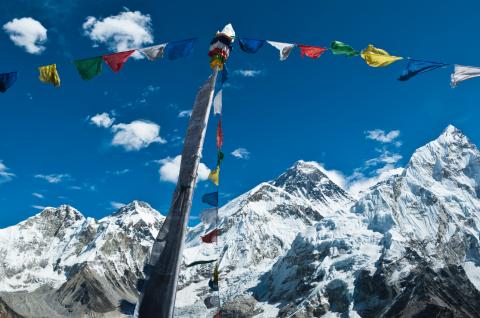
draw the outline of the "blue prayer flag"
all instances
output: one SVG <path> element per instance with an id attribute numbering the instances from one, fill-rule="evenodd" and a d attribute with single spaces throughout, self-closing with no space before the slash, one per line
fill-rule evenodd
<path id="1" fill-rule="evenodd" d="M 406 67 L 398 79 L 398 80 L 403 81 L 409 80 L 411 78 L 420 73 L 422 73 L 434 70 L 438 68 L 446 66 L 447 64 L 442 63 L 425 61 L 421 60 L 408 59 L 408 63 L 407 63 Z"/>
<path id="2" fill-rule="evenodd" d="M 249 53 L 255 53 L 263 46 L 266 41 L 264 40 L 249 39 L 243 38 L 239 38 L 239 43 L 240 47 L 244 52 Z"/>
<path id="3" fill-rule="evenodd" d="M 0 92 L 4 93 L 5 92 L 16 82 L 18 73 L 16 72 L 10 72 L 8 73 L 4 73 L 0 74 Z"/>
<path id="4" fill-rule="evenodd" d="M 202 196 L 202 202 L 210 205 L 216 207 L 218 207 L 218 192 L 214 192 L 212 193 L 208 193 Z"/>
<path id="5" fill-rule="evenodd" d="M 164 56 L 166 56 L 169 60 L 173 60 L 189 56 L 193 50 L 194 45 L 197 39 L 196 38 L 192 38 L 192 39 L 185 40 L 172 42 L 167 43 L 167 44 L 164 50 Z"/>

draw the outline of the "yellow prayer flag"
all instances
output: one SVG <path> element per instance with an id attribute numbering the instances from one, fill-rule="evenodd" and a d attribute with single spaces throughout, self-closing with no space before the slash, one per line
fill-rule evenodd
<path id="1" fill-rule="evenodd" d="M 361 56 L 369 66 L 374 67 L 382 67 L 387 66 L 396 61 L 403 59 L 402 57 L 392 56 L 384 50 L 375 47 L 371 44 L 369 44 L 368 47 L 361 52 Z"/>
<path id="2" fill-rule="evenodd" d="M 50 64 L 52 65 L 43 66 L 39 67 L 39 73 L 40 71 L 39 79 L 44 83 L 52 83 L 55 87 L 59 87 L 60 85 L 60 79 L 59 75 L 57 71 L 56 64 Z"/>
<path id="3" fill-rule="evenodd" d="M 213 170 L 211 170 L 209 175 L 208 178 L 210 180 L 217 186 L 219 185 L 219 180 L 220 166 L 218 166 Z"/>

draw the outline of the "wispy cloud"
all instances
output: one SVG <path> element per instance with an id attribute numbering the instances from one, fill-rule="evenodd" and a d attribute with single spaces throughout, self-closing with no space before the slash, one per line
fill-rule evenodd
<path id="1" fill-rule="evenodd" d="M 15 178 L 15 174 L 10 172 L 9 173 L 10 169 L 0 160 L 0 184 L 3 183 L 5 183 L 11 181 L 14 176 Z"/>
<path id="2" fill-rule="evenodd" d="M 30 17 L 23 17 L 25 18 L 15 19 L 3 25 L 3 28 L 15 45 L 24 48 L 26 52 L 33 54 L 40 54 L 46 49 L 43 45 L 47 40 L 47 29 L 38 21 Z"/>
<path id="3" fill-rule="evenodd" d="M 56 184 L 69 180 L 71 180 L 71 178 L 70 174 L 47 174 L 49 175 L 42 174 L 38 174 L 33 177 L 40 179 L 47 181 L 47 182 L 52 184 Z"/>
<path id="4" fill-rule="evenodd" d="M 182 110 L 184 111 L 180 111 L 178 115 L 179 119 L 180 118 L 190 117 L 192 113 L 192 111 L 190 110 Z"/>
<path id="5" fill-rule="evenodd" d="M 143 14 L 139 11 L 130 11 L 127 9 L 117 15 L 113 15 L 102 19 L 98 19 L 92 16 L 87 17 L 83 25 L 84 33 L 94 42 L 94 46 L 101 44 L 105 44 L 111 51 L 125 51 L 129 49 L 137 48 L 153 43 L 153 34 L 151 17 L 147 14 Z M 143 58 L 143 56 L 136 51 L 132 56 L 136 58 Z"/>
<path id="6" fill-rule="evenodd" d="M 366 136 L 366 138 L 372 140 L 377 141 L 384 144 L 393 143 L 398 147 L 401 146 L 401 141 L 396 140 L 400 135 L 400 131 L 398 130 L 393 130 L 389 132 L 388 133 L 383 130 L 379 129 L 374 129 L 376 130 L 367 131 L 365 132 Z"/>
<path id="7" fill-rule="evenodd" d="M 31 207 L 39 210 L 43 210 L 49 207 L 38 205 L 31 205 Z"/>
<path id="8" fill-rule="evenodd" d="M 128 173 L 129 171 L 130 173 L 130 169 L 126 168 L 126 169 L 111 171 L 107 171 L 107 173 L 114 175 L 123 175 Z"/>
<path id="9" fill-rule="evenodd" d="M 245 77 L 256 77 L 262 74 L 264 72 L 261 70 L 246 69 L 242 69 L 240 70 L 236 70 L 235 69 L 234 74 L 239 75 Z"/>
<path id="10" fill-rule="evenodd" d="M 126 204 L 119 202 L 115 201 L 111 201 L 110 204 L 110 206 L 114 209 L 119 209 L 125 206 L 126 206 Z"/>
<path id="11" fill-rule="evenodd" d="M 31 196 L 37 197 L 35 198 L 43 199 L 44 197 L 44 195 L 40 193 L 35 192 L 31 194 L 33 195 Z"/>
<path id="12" fill-rule="evenodd" d="M 177 156 L 173 158 L 169 157 L 156 161 L 160 164 L 159 172 L 161 181 L 176 183 L 178 179 L 181 161 L 181 155 L 177 155 Z M 207 180 L 209 175 L 210 171 L 206 165 L 200 162 L 198 169 L 198 181 Z"/>
<path id="13" fill-rule="evenodd" d="M 233 156 L 239 159 L 243 159 L 248 160 L 250 157 L 250 153 L 247 149 L 243 148 L 238 148 L 231 152 L 231 153 Z"/>

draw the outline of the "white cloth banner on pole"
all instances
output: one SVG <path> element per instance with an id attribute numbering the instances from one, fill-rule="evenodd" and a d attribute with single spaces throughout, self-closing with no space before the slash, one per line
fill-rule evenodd
<path id="1" fill-rule="evenodd" d="M 222 95 L 223 89 L 220 89 L 216 95 L 213 102 L 214 111 L 214 115 L 221 114 L 222 112 Z"/>

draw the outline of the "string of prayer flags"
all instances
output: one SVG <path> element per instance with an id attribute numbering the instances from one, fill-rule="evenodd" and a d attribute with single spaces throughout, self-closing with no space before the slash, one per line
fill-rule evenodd
<path id="1" fill-rule="evenodd" d="M 295 44 L 279 42 L 271 41 L 267 41 L 270 45 L 276 48 L 279 52 L 280 57 L 280 61 L 282 61 L 286 60 L 289 56 L 291 52 L 295 46 Z"/>
<path id="2" fill-rule="evenodd" d="M 222 148 L 223 142 L 223 135 L 222 124 L 221 118 L 218 122 L 217 128 L 216 143 L 218 149 Z"/>
<path id="3" fill-rule="evenodd" d="M 344 55 L 348 57 L 359 56 L 360 52 L 355 50 L 350 46 L 342 42 L 338 41 L 333 41 L 332 43 L 331 41 L 330 49 L 334 55 Z"/>
<path id="4" fill-rule="evenodd" d="M 224 158 L 224 153 L 220 150 L 218 150 L 217 157 L 217 165 L 221 165 L 222 162 Z"/>
<path id="5" fill-rule="evenodd" d="M 191 38 L 193 39 L 189 39 L 180 41 L 169 42 L 164 49 L 164 55 L 170 60 L 175 60 L 181 58 L 188 57 L 191 53 L 193 51 L 194 45 L 197 39 L 198 38 Z"/>
<path id="6" fill-rule="evenodd" d="M 214 318 L 222 318 L 221 315 L 220 311 L 216 313 L 213 317 Z"/>
<path id="7" fill-rule="evenodd" d="M 255 53 L 263 46 L 266 41 L 264 40 L 251 39 L 243 38 L 239 38 L 239 43 L 241 50 L 247 53 L 251 53 L 251 54 Z"/>
<path id="8" fill-rule="evenodd" d="M 212 40 L 210 44 L 210 48 L 208 54 L 211 58 L 210 65 L 213 70 L 217 66 L 221 71 L 225 63 L 228 58 L 230 53 L 232 49 L 232 44 L 234 41 L 234 35 L 235 33 L 230 23 L 229 25 L 225 26 L 224 31 L 215 33 L 217 34 Z"/>
<path id="9" fill-rule="evenodd" d="M 0 92 L 4 93 L 5 92 L 16 82 L 18 76 L 18 72 L 7 72 L 9 73 L 4 73 L 0 74 Z"/>
<path id="10" fill-rule="evenodd" d="M 454 71 L 451 75 L 451 86 L 455 88 L 457 84 L 461 82 L 475 77 L 479 77 L 480 75 L 480 67 L 476 67 L 459 65 L 455 65 L 454 70 Z"/>
<path id="11" fill-rule="evenodd" d="M 217 238 L 217 237 L 220 233 L 221 232 L 217 229 L 215 229 L 203 236 L 201 236 L 201 239 L 203 243 L 211 243 L 216 242 Z"/>
<path id="12" fill-rule="evenodd" d="M 202 223 L 203 224 L 207 225 L 211 225 L 216 222 L 217 218 L 217 208 L 215 207 L 216 208 L 211 208 L 203 210 L 200 214 L 200 219 Z"/>
<path id="13" fill-rule="evenodd" d="M 218 207 L 218 192 L 211 192 L 213 193 L 208 193 L 203 195 L 201 201 L 202 199 L 202 202 L 214 207 Z"/>
<path id="14" fill-rule="evenodd" d="M 41 82 L 46 83 L 50 83 L 54 85 L 55 87 L 59 87 L 61 82 L 60 79 L 56 66 L 56 64 L 50 64 L 52 65 L 43 66 L 39 67 L 39 74 L 40 72 L 39 78 Z"/>
<path id="15" fill-rule="evenodd" d="M 216 95 L 213 101 L 214 115 L 218 115 L 217 114 L 221 115 L 222 109 L 222 95 L 223 89 L 220 89 Z"/>
<path id="16" fill-rule="evenodd" d="M 205 299 L 204 302 L 205 305 L 207 309 L 211 309 L 220 305 L 220 300 L 219 296 L 215 295 L 214 296 L 210 296 Z"/>
<path id="17" fill-rule="evenodd" d="M 102 56 L 103 59 L 110 67 L 115 73 L 119 72 L 122 68 L 124 64 L 128 59 L 135 51 L 136 50 L 129 50 L 131 51 L 120 52 Z"/>
<path id="18" fill-rule="evenodd" d="M 368 47 L 361 52 L 361 56 L 369 66 L 374 67 L 383 67 L 387 66 L 396 61 L 403 59 L 402 57 L 392 56 L 387 51 L 375 47 L 371 44 L 369 44 Z"/>
<path id="19" fill-rule="evenodd" d="M 163 58 L 164 50 L 167 44 L 165 43 L 166 44 L 162 44 L 148 47 L 139 49 L 140 52 L 151 61 L 153 61 L 159 58 Z"/>
<path id="20" fill-rule="evenodd" d="M 209 264 L 217 261 L 217 259 L 213 259 L 215 260 L 205 260 L 195 261 L 191 263 L 186 265 L 187 269 L 189 267 L 191 267 L 199 265 Z"/>
<path id="21" fill-rule="evenodd" d="M 214 270 L 213 274 L 208 284 L 210 288 L 214 291 L 218 291 L 219 289 L 219 273 L 218 264 L 216 264 Z"/>
<path id="22" fill-rule="evenodd" d="M 398 80 L 402 81 L 406 81 L 415 76 L 418 74 L 427 72 L 446 66 L 447 64 L 442 63 L 425 61 L 421 60 L 408 59 L 408 62 L 404 70 L 398 79 Z"/>
<path id="23" fill-rule="evenodd" d="M 93 78 L 102 72 L 102 66 L 103 60 L 102 56 L 97 56 L 99 57 L 96 57 L 84 59 L 74 61 L 76 67 L 78 72 L 83 80 L 89 80 Z"/>
<path id="24" fill-rule="evenodd" d="M 211 181 L 217 186 L 219 185 L 219 179 L 220 167 L 218 164 L 217 167 L 213 170 L 211 170 L 208 176 L 208 179 Z"/>
<path id="25" fill-rule="evenodd" d="M 302 57 L 306 56 L 312 58 L 312 59 L 316 59 L 320 57 L 327 49 L 327 48 L 320 47 L 314 46 L 298 45 L 301 51 L 301 55 Z"/>

